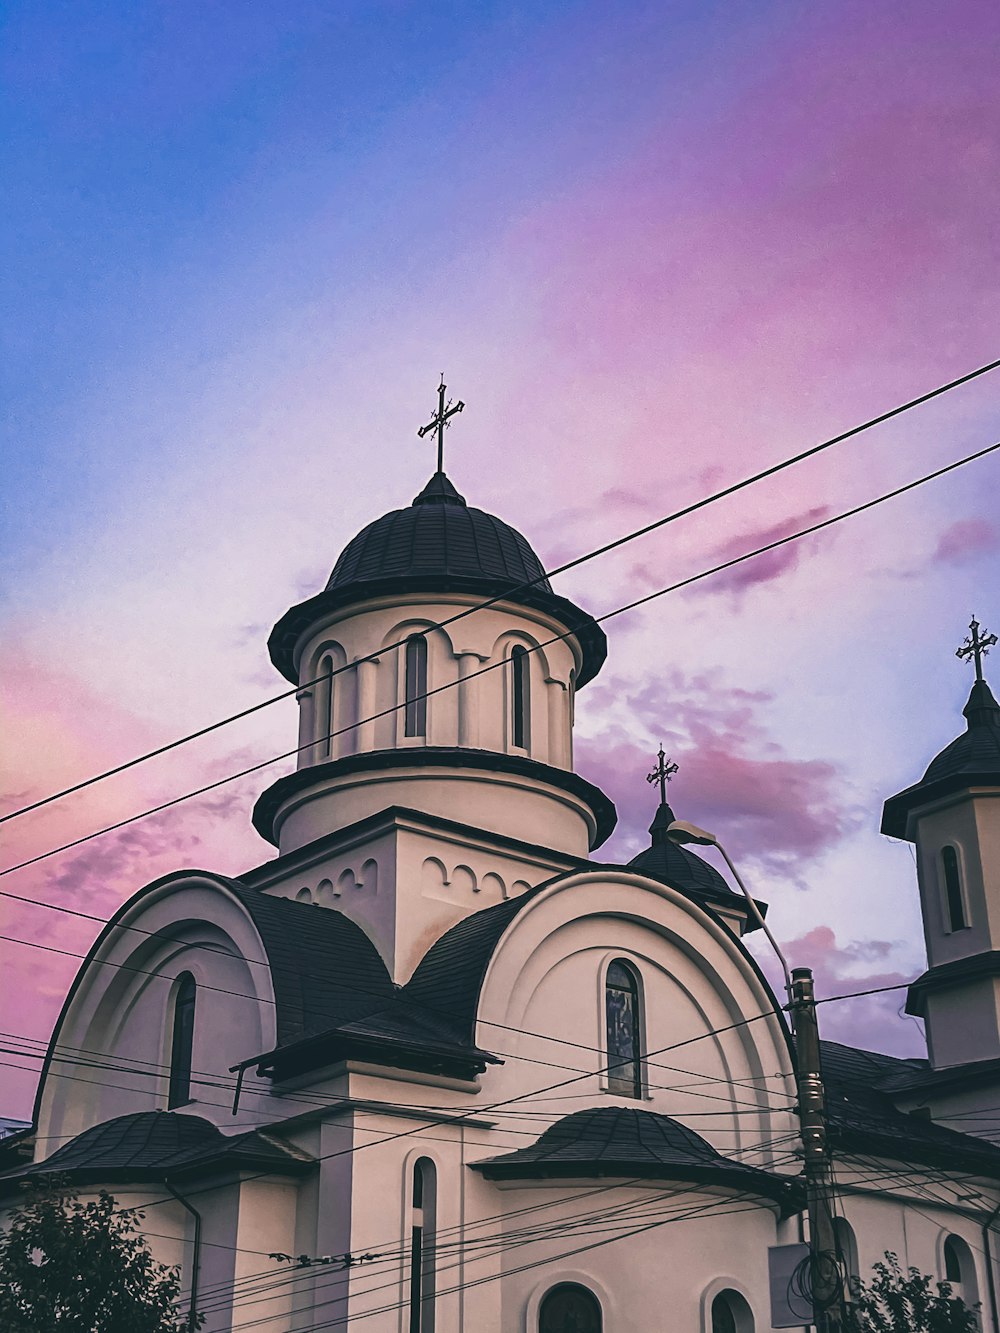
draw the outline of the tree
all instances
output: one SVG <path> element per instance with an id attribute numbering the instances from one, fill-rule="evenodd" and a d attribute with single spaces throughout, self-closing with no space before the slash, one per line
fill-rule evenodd
<path id="1" fill-rule="evenodd" d="M 948 1282 L 936 1281 L 932 1292 L 932 1278 L 911 1266 L 904 1276 L 896 1254 L 886 1251 L 885 1262 L 874 1263 L 872 1279 L 866 1283 L 857 1278 L 852 1281 L 853 1300 L 846 1323 L 847 1333 L 978 1333 L 980 1326 L 977 1315 L 979 1304 L 972 1310 L 953 1294 L 953 1288 Z"/>
<path id="2" fill-rule="evenodd" d="M 155 1262 L 138 1228 L 143 1214 L 118 1210 L 114 1197 L 102 1190 L 97 1198 L 85 1202 L 57 1187 L 35 1189 L 27 1202 L 14 1210 L 0 1239 L 0 1327 L 7 1333 L 173 1333 L 201 1327 L 203 1316 L 192 1321 L 178 1310 L 180 1287 L 179 1269 Z"/>

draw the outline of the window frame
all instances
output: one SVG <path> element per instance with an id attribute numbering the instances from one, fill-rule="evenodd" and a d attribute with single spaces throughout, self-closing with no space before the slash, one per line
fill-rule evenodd
<path id="1" fill-rule="evenodd" d="M 510 713 L 509 732 L 510 744 L 513 749 L 528 752 L 531 747 L 531 704 L 530 653 L 524 645 L 516 643 L 511 646 L 508 657 L 510 664 Z"/>
<path id="2" fill-rule="evenodd" d="M 193 1064 L 194 1029 L 197 997 L 197 982 L 191 971 L 185 971 L 177 977 L 173 992 L 171 1018 L 170 1053 L 167 1096 L 167 1110 L 190 1104 L 194 1099 L 191 1095 Z"/>
<path id="3" fill-rule="evenodd" d="M 644 994 L 641 972 L 633 961 L 618 954 L 609 958 L 604 965 L 601 992 L 601 1013 L 605 1066 L 602 1080 L 604 1089 L 607 1093 L 635 1100 L 643 1100 L 646 1094 L 645 1079 L 645 1015 Z M 621 990 L 625 988 L 611 985 L 610 977 L 614 967 L 621 967 L 631 983 L 628 990 L 632 998 L 633 1040 L 635 1055 L 631 1062 L 633 1070 L 630 1078 L 616 1077 L 612 1070 L 613 1059 L 609 1002 L 609 993 L 612 989 Z"/>
<path id="4" fill-rule="evenodd" d="M 426 740 L 428 705 L 428 645 L 426 632 L 416 632 L 406 637 L 403 653 L 403 737 L 407 740 Z"/>
<path id="5" fill-rule="evenodd" d="M 435 1251 L 437 1227 L 437 1166 L 433 1159 L 422 1155 L 412 1160 L 409 1167 L 409 1184 L 410 1196 L 408 1245 L 409 1249 L 408 1304 L 407 1333 L 434 1333 L 436 1309 L 436 1270 Z"/>
<path id="6" fill-rule="evenodd" d="M 545 1333 L 543 1322 L 546 1311 L 545 1306 L 553 1296 L 566 1289 L 571 1289 L 583 1292 L 592 1301 L 597 1320 L 597 1326 L 596 1333 L 603 1333 L 604 1327 L 604 1308 L 601 1299 L 591 1286 L 582 1281 L 574 1279 L 563 1279 L 547 1287 L 541 1295 L 538 1304 L 537 1316 L 533 1324 L 539 1333 Z"/>
<path id="7" fill-rule="evenodd" d="M 937 867 L 945 933 L 952 934 L 971 927 L 971 918 L 965 886 L 963 859 L 957 845 L 951 841 L 940 848 L 937 855 Z M 962 921 L 956 924 L 954 910 L 957 906 Z M 953 878 L 949 871 L 949 861 L 953 870 Z"/>

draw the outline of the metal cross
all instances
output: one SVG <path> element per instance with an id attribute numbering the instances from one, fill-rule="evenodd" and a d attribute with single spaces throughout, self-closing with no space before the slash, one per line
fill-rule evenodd
<path id="1" fill-rule="evenodd" d="M 422 438 L 433 430 L 437 430 L 437 473 L 443 473 L 443 444 L 444 430 L 450 423 L 450 418 L 464 409 L 465 404 L 461 400 L 453 406 L 450 399 L 446 405 L 445 400 L 446 387 L 442 372 L 438 393 L 439 402 L 437 412 L 428 424 L 418 429 L 418 437 Z"/>
<path id="2" fill-rule="evenodd" d="M 994 646 L 998 641 L 997 635 L 988 633 L 984 635 L 980 634 L 980 626 L 973 615 L 970 625 L 970 635 L 956 653 L 957 658 L 968 660 L 975 659 L 976 680 L 983 681 L 982 666 L 982 657 L 988 653 L 990 647 Z"/>
<path id="3" fill-rule="evenodd" d="M 656 768 L 648 774 L 646 780 L 651 784 L 659 781 L 661 800 L 661 804 L 667 804 L 666 785 L 674 774 L 678 773 L 678 765 L 671 761 L 667 760 L 661 743 L 658 753 Z"/>

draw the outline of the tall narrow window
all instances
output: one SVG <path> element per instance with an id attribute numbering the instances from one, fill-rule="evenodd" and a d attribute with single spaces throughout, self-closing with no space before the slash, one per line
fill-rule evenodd
<path id="1" fill-rule="evenodd" d="M 956 931 L 968 926 L 963 898 L 957 850 L 951 845 L 943 847 L 941 854 L 948 925 L 949 931 Z"/>
<path id="2" fill-rule="evenodd" d="M 405 737 L 423 737 L 426 733 L 427 693 L 427 643 L 423 635 L 416 635 L 407 639 L 405 650 Z"/>
<path id="3" fill-rule="evenodd" d="M 637 976 L 629 965 L 616 959 L 610 965 L 607 973 L 605 991 L 607 1046 L 607 1070 L 608 1090 L 626 1096 L 640 1098 L 642 1093 L 640 1037 L 639 991 Z"/>
<path id="4" fill-rule="evenodd" d="M 430 1159 L 420 1157 L 414 1165 L 412 1183 L 412 1201 L 410 1262 L 409 1333 L 434 1333 L 435 1321 L 435 1258 L 434 1253 L 436 1222 L 436 1168 Z"/>
<path id="5" fill-rule="evenodd" d="M 174 999 L 168 1101 L 169 1108 L 185 1104 L 190 1101 L 196 986 L 193 976 L 189 973 L 183 973 L 178 981 Z"/>
<path id="6" fill-rule="evenodd" d="M 539 1312 L 539 1333 L 602 1333 L 603 1324 L 601 1307 L 596 1297 L 589 1289 L 574 1283 L 563 1283 L 551 1289 L 542 1300 Z"/>
<path id="7" fill-rule="evenodd" d="M 334 729 L 334 665 L 332 656 L 326 654 L 320 664 L 316 689 L 316 725 L 319 757 L 324 758 L 330 756 L 332 744 L 332 733 Z"/>
<path id="8" fill-rule="evenodd" d="M 512 744 L 517 747 L 527 749 L 529 745 L 530 731 L 530 711 L 529 656 L 527 650 L 520 646 L 514 646 L 511 652 L 511 700 Z"/>

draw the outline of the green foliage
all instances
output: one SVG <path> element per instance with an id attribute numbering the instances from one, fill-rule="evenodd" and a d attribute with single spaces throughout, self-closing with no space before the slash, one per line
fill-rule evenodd
<path id="1" fill-rule="evenodd" d="M 115 1199 L 104 1191 L 87 1203 L 58 1189 L 36 1190 L 25 1204 L 13 1211 L 5 1231 L 0 1236 L 0 1328 L 6 1333 L 175 1333 L 202 1325 L 200 1316 L 193 1325 L 177 1308 L 181 1284 L 178 1270 L 154 1261 L 143 1237 L 138 1232 L 142 1214 L 118 1211 Z"/>
<path id="2" fill-rule="evenodd" d="M 980 1326 L 977 1316 L 979 1304 L 972 1310 L 954 1295 L 949 1282 L 933 1281 L 930 1277 L 911 1266 L 904 1276 L 895 1253 L 886 1251 L 885 1262 L 877 1262 L 873 1267 L 873 1277 L 867 1283 L 855 1278 L 853 1285 L 853 1302 L 846 1324 L 847 1333 L 978 1333 Z"/>

